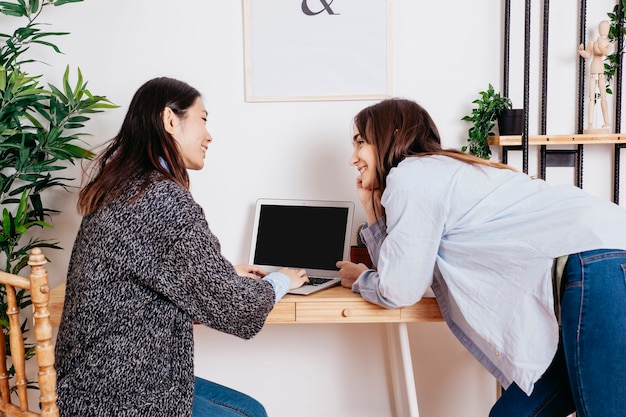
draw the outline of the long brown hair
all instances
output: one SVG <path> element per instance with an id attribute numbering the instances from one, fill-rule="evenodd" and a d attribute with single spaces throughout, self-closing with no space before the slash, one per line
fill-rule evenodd
<path id="1" fill-rule="evenodd" d="M 362 138 L 368 143 L 374 145 L 377 151 L 376 179 L 382 193 L 386 186 L 386 178 L 392 168 L 397 166 L 404 159 L 412 156 L 443 155 L 460 160 L 467 163 L 484 165 L 499 168 L 514 169 L 506 165 L 479 158 L 454 149 L 442 149 L 439 132 L 434 122 L 426 110 L 414 101 L 398 98 L 390 98 L 361 110 L 354 118 L 354 125 Z"/>
<path id="2" fill-rule="evenodd" d="M 162 119 L 162 112 L 167 107 L 180 117 L 184 117 L 187 111 L 201 95 L 196 89 L 181 81 L 165 77 L 149 80 L 139 88 L 133 97 L 119 132 L 110 142 L 104 151 L 94 161 L 93 174 L 85 187 L 79 192 L 78 210 L 85 215 L 105 206 L 118 197 L 131 181 L 152 171 L 158 171 L 165 177 L 189 189 L 189 177 L 175 140 L 165 129 Z M 142 194 L 148 184 L 146 179 L 136 198 Z"/>

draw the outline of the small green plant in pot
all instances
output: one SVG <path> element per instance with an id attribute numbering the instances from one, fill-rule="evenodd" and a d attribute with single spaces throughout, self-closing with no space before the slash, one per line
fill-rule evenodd
<path id="1" fill-rule="evenodd" d="M 512 104 L 510 99 L 495 91 L 493 86 L 489 84 L 488 89 L 479 93 L 481 97 L 471 102 L 478 106 L 472 110 L 471 114 L 463 117 L 462 120 L 473 123 L 473 125 L 468 131 L 468 145 L 462 147 L 462 151 L 484 159 L 490 159 L 491 153 L 488 143 L 488 137 L 494 135 L 492 129 L 496 126 L 496 121 L 501 114 L 503 110 L 512 108 Z"/>

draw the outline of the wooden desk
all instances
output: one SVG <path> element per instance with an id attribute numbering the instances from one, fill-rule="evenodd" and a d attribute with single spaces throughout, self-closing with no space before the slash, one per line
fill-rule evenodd
<path id="1" fill-rule="evenodd" d="M 289 294 L 283 297 L 267 318 L 266 323 L 276 324 L 337 323 L 385 323 L 387 328 L 388 358 L 391 374 L 392 390 L 394 394 L 393 405 L 397 416 L 419 417 L 418 406 L 407 325 L 411 322 L 439 322 L 444 321 L 435 298 L 425 298 L 412 306 L 396 309 L 386 309 L 363 300 L 360 296 L 343 287 L 334 287 L 308 296 L 294 295 Z M 51 290 L 49 307 L 52 325 L 58 327 L 62 313 L 65 290 L 65 284 Z"/>
<path id="2" fill-rule="evenodd" d="M 363 300 L 359 295 L 345 288 L 338 286 L 307 296 L 286 294 L 274 308 L 267 318 L 266 323 L 279 324 L 318 323 L 397 323 L 420 322 L 441 322 L 443 319 L 435 298 L 425 298 L 413 306 L 396 309 L 386 309 Z M 50 294 L 49 308 L 51 315 L 50 319 L 53 327 L 59 327 L 62 312 L 65 292 L 65 283 L 53 289 Z"/>

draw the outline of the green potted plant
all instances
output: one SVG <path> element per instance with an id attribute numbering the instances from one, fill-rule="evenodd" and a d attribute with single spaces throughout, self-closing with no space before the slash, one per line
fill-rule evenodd
<path id="1" fill-rule="evenodd" d="M 368 268 L 372 268 L 373 266 L 368 250 L 360 235 L 360 231 L 367 225 L 364 223 L 359 225 L 357 229 L 356 236 L 356 245 L 351 246 L 350 251 L 350 261 L 354 263 L 361 263 L 365 264 Z"/>
<path id="2" fill-rule="evenodd" d="M 37 61 L 28 54 L 38 46 L 60 51 L 49 39 L 68 33 L 42 31 L 42 24 L 37 21 L 45 7 L 51 5 L 58 6 L 83 0 L 20 0 L 8 1 L 0 1 L 0 14 L 26 20 L 26 24 L 15 29 L 12 34 L 0 33 L 0 99 L 0 269 L 17 275 L 26 265 L 29 253 L 34 247 L 54 249 L 61 249 L 55 241 L 43 239 L 37 236 L 36 228 L 52 227 L 46 218 L 60 211 L 46 206 L 42 194 L 52 188 L 68 189 L 71 178 L 59 177 L 58 173 L 79 160 L 93 156 L 80 139 L 84 134 L 80 131 L 90 119 L 89 115 L 115 106 L 103 96 L 93 95 L 88 89 L 79 68 L 76 83 L 71 86 L 69 66 L 65 71 L 60 89 L 50 84 L 45 87 L 40 84 L 41 74 L 32 75 L 27 72 L 28 64 Z M 4 328 L 8 327 L 6 297 L 5 289 L 3 285 L 0 289 L 0 322 Z M 30 305 L 30 293 L 22 291 L 17 295 L 21 309 Z M 23 325 L 26 329 L 28 321 L 24 319 Z"/>
<path id="3" fill-rule="evenodd" d="M 610 42 L 617 46 L 620 37 L 624 37 L 626 34 L 626 21 L 624 12 L 626 8 L 626 0 L 620 0 L 613 8 L 612 12 L 607 13 L 610 23 L 608 38 Z M 612 94 L 611 83 L 616 74 L 619 69 L 620 64 L 622 60 L 621 57 L 624 50 L 617 50 L 616 46 L 612 54 L 607 55 L 604 60 L 604 71 L 607 85 L 606 90 L 607 94 Z"/>
<path id="4" fill-rule="evenodd" d="M 479 93 L 480 97 L 471 103 L 478 105 L 472 111 L 470 115 L 463 116 L 462 120 L 473 123 L 473 125 L 468 131 L 468 145 L 462 147 L 462 151 L 466 152 L 484 159 L 490 159 L 491 153 L 488 143 L 488 137 L 494 135 L 493 129 L 498 121 L 500 135 L 508 135 L 521 134 L 522 123 L 523 119 L 523 109 L 512 109 L 512 104 L 510 99 L 496 92 L 492 84 L 489 84 L 488 89 Z"/>

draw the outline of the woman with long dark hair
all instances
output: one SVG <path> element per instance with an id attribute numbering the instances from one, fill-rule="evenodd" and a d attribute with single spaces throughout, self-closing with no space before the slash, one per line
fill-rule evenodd
<path id="1" fill-rule="evenodd" d="M 80 191 L 78 206 L 84 217 L 74 244 L 68 272 L 64 310 L 56 344 L 59 404 L 62 417 L 138 416 L 153 417 L 161 416 L 264 417 L 266 413 L 262 405 L 248 395 L 193 376 L 193 321 L 247 340 L 259 332 L 275 303 L 291 288 L 297 288 L 307 281 L 305 271 L 284 268 L 270 275 L 251 265 L 234 266 L 222 256 L 218 239 L 210 231 L 202 210 L 189 192 L 188 169 L 201 170 L 211 137 L 206 128 L 207 112 L 198 91 L 184 82 L 164 77 L 147 81 L 134 95 L 119 133 L 99 156 L 89 181 Z"/>

